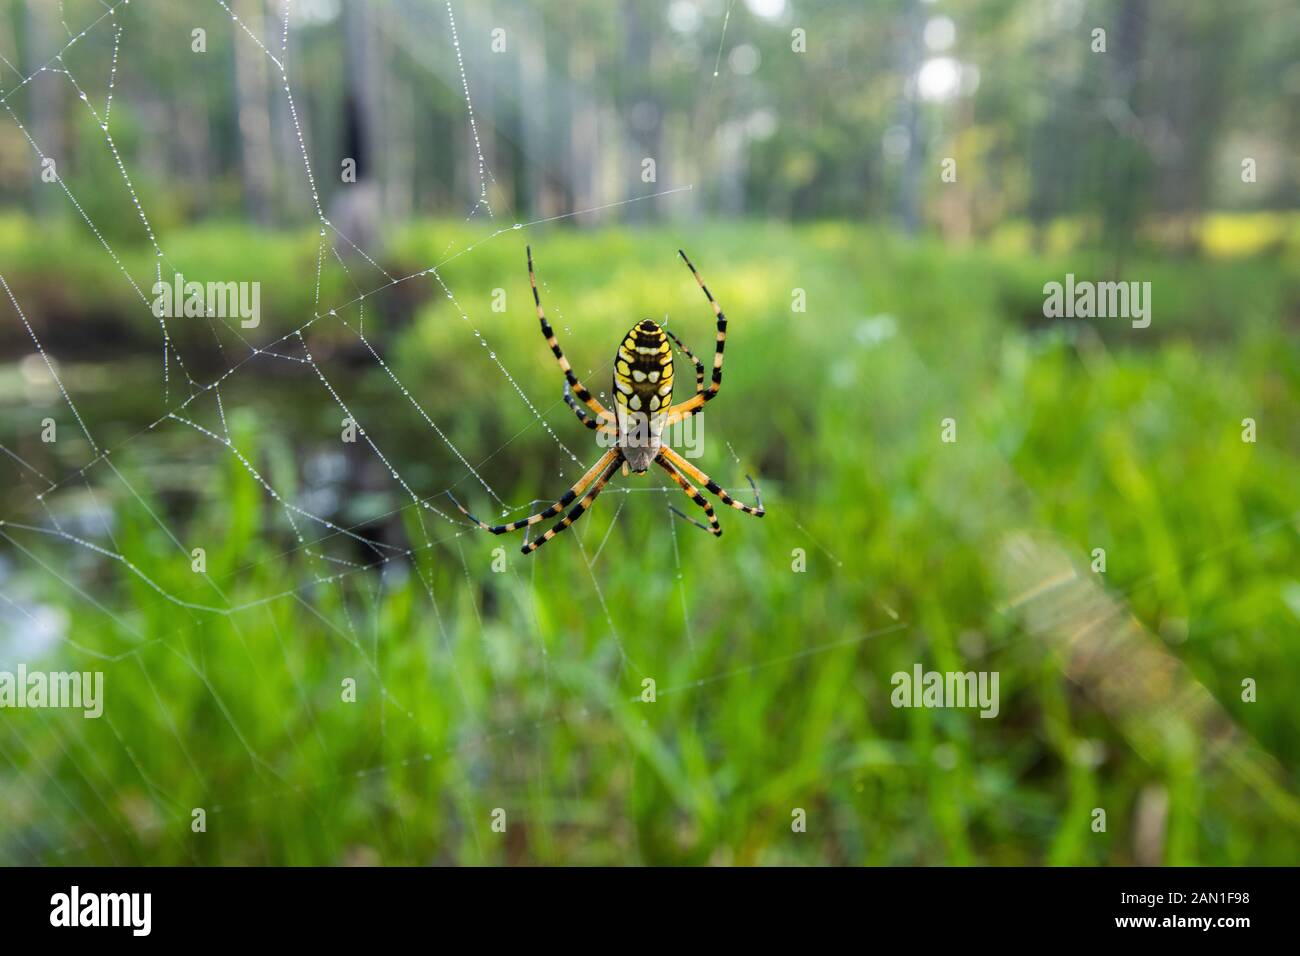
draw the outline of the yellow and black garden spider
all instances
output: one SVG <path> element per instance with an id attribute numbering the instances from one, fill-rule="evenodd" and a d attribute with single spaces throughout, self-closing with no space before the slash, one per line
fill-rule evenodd
<path id="1" fill-rule="evenodd" d="M 603 407 L 574 373 L 560 346 L 541 306 L 530 247 L 526 250 L 530 282 L 541 330 L 565 377 L 564 399 L 587 428 L 616 442 L 561 498 L 536 515 L 494 527 L 474 517 L 447 491 L 459 510 L 481 528 L 497 535 L 528 527 L 553 517 L 586 491 L 579 503 L 539 538 L 524 544 L 521 550 L 527 555 L 576 522 L 594 501 L 619 467 L 644 475 L 652 463 L 660 466 L 695 504 L 702 508 L 708 520 L 707 526 L 671 508 L 685 520 L 719 537 L 723 533 L 712 506 L 687 478 L 695 480 L 729 506 L 761 518 L 765 513 L 756 484 L 746 475 L 757 502 L 753 507 L 743 504 L 662 441 L 663 429 L 698 414 L 720 391 L 727 319 L 684 251 L 678 250 L 713 308 L 717 321 L 716 345 L 711 385 L 704 387 L 705 366 L 675 335 L 648 318 L 641 321 L 626 334 L 614 359 L 614 414 Z M 669 337 L 696 367 L 696 391 L 689 400 L 672 406 L 673 360 Z M 574 399 L 574 394 L 595 415 L 590 417 Z"/>

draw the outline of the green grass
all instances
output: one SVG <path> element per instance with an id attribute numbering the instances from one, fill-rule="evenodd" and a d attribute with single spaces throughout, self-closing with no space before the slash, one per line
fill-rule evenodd
<path id="1" fill-rule="evenodd" d="M 119 564 L 57 538 L 9 529 L 7 594 L 59 609 L 69 639 L 40 660 L 46 669 L 103 667 L 108 703 L 98 722 L 53 711 L 7 712 L 0 724 L 0 861 L 110 863 L 1130 863 L 1152 834 L 1164 863 L 1292 863 L 1300 850 L 1295 701 L 1300 692 L 1300 563 L 1296 562 L 1300 432 L 1300 264 L 1292 257 L 1197 261 L 1141 256 L 1123 276 L 1154 283 L 1153 327 L 1139 332 L 1118 319 L 1051 328 L 1041 319 L 1042 284 L 1066 274 L 1107 279 L 1105 256 L 957 250 L 852 226 L 698 225 L 637 231 L 505 232 L 442 267 L 454 303 L 426 276 L 366 297 L 365 333 L 426 412 L 508 504 L 558 496 L 599 451 L 560 400 L 561 379 L 532 318 L 522 246 L 533 243 L 544 299 L 575 367 L 603 391 L 618 337 L 641 316 L 663 317 L 703 356 L 710 351 L 712 315 L 674 252 L 685 245 L 731 318 L 724 389 L 705 414 L 703 468 L 738 494 L 754 473 L 769 513 L 762 521 L 722 508 L 720 541 L 671 519 L 665 506 L 688 503 L 656 477 L 619 479 L 577 527 L 532 556 L 415 505 L 366 448 L 339 443 L 342 412 L 308 366 L 256 359 L 222 390 L 233 445 L 291 502 L 304 489 L 301 463 L 317 452 L 347 450 L 356 474 L 333 517 L 412 552 L 365 571 L 326 560 L 373 561 L 350 540 L 295 516 L 310 546 L 300 547 L 282 509 L 229 451 L 174 420 L 132 438 L 163 411 L 153 319 L 138 306 L 112 306 L 155 349 L 96 376 L 93 362 L 65 366 L 67 381 L 100 444 L 121 447 L 89 472 L 97 500 L 113 510 L 116 547 L 163 589 L 190 602 L 243 609 L 223 614 L 181 608 Z M 486 518 L 500 508 L 358 342 L 356 304 L 312 324 L 304 340 L 326 376 L 415 493 L 446 514 L 448 486 Z M 169 247 L 183 272 L 267 276 L 261 345 L 300 325 L 313 313 L 314 237 L 239 238 L 218 230 L 181 235 Z M 59 476 L 89 457 L 56 393 L 25 393 L 0 387 L 0 442 Z M 891 675 L 920 661 L 927 669 L 999 671 L 1001 714 L 890 707 Z M 429 223 L 395 235 L 383 262 L 395 278 L 429 267 L 491 231 Z M 1096 624 L 1060 590 L 1026 607 L 1013 598 L 1064 559 L 1113 617 Z M 245 355 L 234 340 L 204 356 L 207 329 L 179 331 L 201 381 Z M 323 277 L 326 308 L 387 281 L 353 262 Z M 1081 632 L 1084 649 L 1121 648 L 1079 683 L 1062 641 Z M 42 523 L 25 485 L 7 498 L 8 519 Z M 67 520 L 88 498 L 76 481 L 48 501 Z M 182 414 L 219 431 L 215 402 L 204 396 Z M 60 420 L 61 442 L 45 448 L 33 436 L 44 413 Z M 20 274 L 20 301 L 41 301 L 50 279 Z M 100 278 L 105 264 L 84 248 L 72 260 Z M 207 578 L 190 571 L 190 548 L 207 549 Z M 207 833 L 190 832 L 193 807 L 207 809 Z M 1027 572 L 1014 561 L 1021 540 L 1034 541 Z M 1105 575 L 1088 570 L 1095 547 L 1107 549 Z M 1258 442 L 1241 442 L 1242 418 L 1256 419 Z M 1241 702 L 1244 677 L 1258 681 L 1258 701 Z M 807 833 L 791 832 L 792 809 L 807 811 Z M 957 443 L 939 441 L 947 417 L 957 420 Z M 340 700 L 344 678 L 356 679 L 356 703 Z M 507 833 L 492 832 L 493 809 L 506 810 Z M 642 702 L 643 678 L 655 679 L 659 699 Z M 791 311 L 793 289 L 806 290 L 807 312 Z M 1107 810 L 1106 833 L 1090 829 L 1096 807 Z"/>

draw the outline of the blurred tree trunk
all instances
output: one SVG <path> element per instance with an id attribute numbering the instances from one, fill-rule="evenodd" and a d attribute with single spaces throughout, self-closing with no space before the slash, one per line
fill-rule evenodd
<path id="1" fill-rule="evenodd" d="M 234 44 L 235 68 L 236 111 L 239 132 L 240 160 L 245 208 L 250 218 L 261 225 L 268 225 L 272 220 L 273 208 L 268 200 L 273 190 L 274 175 L 269 110 L 268 60 L 262 50 L 242 37 L 237 36 Z M 232 6 L 244 24 L 257 36 L 268 36 L 261 0 L 237 0 Z"/>
<path id="2" fill-rule="evenodd" d="M 522 217 L 527 207 L 527 192 L 522 181 L 527 160 L 523 152 L 524 132 L 524 115 L 529 105 L 516 97 L 514 102 L 497 121 L 497 135 L 502 143 L 496 173 L 504 198 L 508 201 L 515 221 L 523 221 Z M 509 100 L 513 93 L 521 89 L 522 62 L 520 56 L 513 56 L 506 62 L 503 76 L 499 83 L 500 101 Z"/>
<path id="3" fill-rule="evenodd" d="M 1174 145 L 1154 144 L 1169 167 L 1154 185 L 1163 189 L 1163 206 L 1175 212 L 1180 229 L 1179 243 L 1184 252 L 1194 252 L 1199 244 L 1201 220 L 1209 200 L 1213 165 L 1216 159 L 1215 144 L 1220 142 L 1242 36 L 1242 18 L 1230 8 L 1209 7 L 1198 10 L 1191 23 L 1161 21 L 1151 32 L 1155 43 L 1172 48 L 1151 56 L 1156 74 L 1147 99 L 1154 114 L 1166 118 L 1171 134 L 1165 138 Z M 1212 44 L 1196 44 L 1197 32 L 1216 38 Z"/>
<path id="4" fill-rule="evenodd" d="M 176 148 L 173 152 L 173 168 L 179 171 L 176 177 L 186 184 L 196 211 L 209 212 L 217 205 L 211 183 L 219 169 L 212 146 L 209 106 L 209 100 L 203 89 L 189 91 L 185 96 L 167 99 L 171 130 L 175 131 Z"/>
<path id="5" fill-rule="evenodd" d="M 1067 69 L 1074 76 L 1076 65 L 1071 61 L 1063 62 L 1060 51 L 1065 43 L 1065 27 L 1044 17 L 1038 20 L 1038 33 L 1034 38 L 1031 51 L 1035 74 L 1046 78 L 1038 92 L 1046 106 L 1044 113 L 1031 118 L 1027 135 L 1029 186 L 1027 213 L 1031 229 L 1032 248 L 1040 254 L 1046 249 L 1049 224 L 1062 208 L 1061 188 L 1070 148 L 1070 139 L 1058 119 L 1068 111 L 1070 85 L 1060 75 Z"/>
<path id="6" fill-rule="evenodd" d="M 479 204 L 485 198 L 495 216 L 497 201 L 494 184 L 498 166 L 497 136 L 494 129 L 495 111 L 494 78 L 508 56 L 512 56 L 511 44 L 519 39 L 506 33 L 506 53 L 492 51 L 490 44 L 492 30 L 496 25 L 482 5 L 467 4 L 457 17 L 465 78 L 461 78 L 458 68 L 453 81 L 460 96 L 465 96 L 467 86 L 469 99 L 463 120 L 465 124 L 465 151 L 458 154 L 458 160 L 464 167 L 464 197 L 475 218 L 489 219 L 489 210 Z M 488 68 L 474 70 L 471 51 L 488 59 Z"/>
<path id="7" fill-rule="evenodd" d="M 568 32 L 552 31 L 548 33 L 551 48 L 547 52 L 547 63 L 563 64 L 560 76 L 548 75 L 541 95 L 558 100 L 561 109 L 550 114 L 547 159 L 548 181 L 552 197 L 550 215 L 567 214 L 574 209 L 571 174 L 569 168 L 569 140 L 573 119 L 567 88 L 573 84 L 568 72 L 568 54 L 573 41 Z"/>
<path id="8" fill-rule="evenodd" d="M 416 132 L 425 121 L 417 109 L 411 85 L 404 76 L 393 75 L 389 81 L 386 99 L 391 121 L 388 125 L 391 137 L 387 143 L 389 176 L 386 193 L 387 204 L 385 208 L 388 218 L 407 219 L 413 215 L 416 192 L 417 158 L 415 143 Z"/>
<path id="9" fill-rule="evenodd" d="M 62 124 L 63 99 L 63 77 L 50 73 L 39 76 L 29 84 L 31 109 L 30 127 L 33 139 L 45 156 L 55 160 L 57 171 L 61 174 L 71 166 Z M 27 0 L 25 7 L 27 47 L 23 70 L 25 76 L 35 73 L 63 44 L 57 25 L 57 7 L 46 0 Z M 32 208 L 38 214 L 47 214 L 64 202 L 58 186 L 42 180 L 40 163 L 32 156 Z"/>
<path id="10" fill-rule="evenodd" d="M 546 168 L 547 164 L 546 133 L 549 126 L 547 113 L 545 49 L 543 36 L 534 36 L 521 44 L 518 76 L 519 80 L 518 99 L 521 105 L 520 118 L 521 140 L 523 159 L 520 185 L 529 218 L 537 218 L 550 213 L 546 197 Z"/>
<path id="11" fill-rule="evenodd" d="M 367 10 L 364 0 L 344 0 L 342 23 L 345 67 L 344 75 L 342 156 L 321 167 L 321 185 L 323 190 L 325 176 L 340 177 L 342 159 L 352 158 L 356 165 L 356 182 L 340 182 L 329 218 L 348 241 L 340 241 L 340 252 L 354 254 L 353 244 L 369 252 L 376 242 L 379 216 L 382 207 L 379 142 L 380 104 L 379 50 L 372 12 Z"/>
<path id="12" fill-rule="evenodd" d="M 634 162 L 631 196 L 642 196 L 657 192 L 664 188 L 660 177 L 672 175 L 673 171 L 662 151 L 662 104 L 655 91 L 652 73 L 652 50 L 656 29 L 647 23 L 640 3 L 636 0 L 625 0 L 623 7 L 625 72 L 630 78 L 630 95 L 623 105 Z M 629 221 L 645 221 L 653 218 L 657 211 L 658 199 L 628 204 L 624 214 Z M 656 182 L 646 183 L 642 181 L 642 164 L 646 158 L 655 162 Z"/>
<path id="13" fill-rule="evenodd" d="M 746 141 L 742 125 L 738 122 L 732 121 L 724 124 L 717 132 L 717 168 L 716 172 L 719 212 L 729 216 L 739 216 L 745 212 L 745 194 L 744 185 L 745 177 Z"/>
<path id="14" fill-rule="evenodd" d="M 273 147 L 277 156 L 281 177 L 282 188 L 275 190 L 274 195 L 279 218 L 283 221 L 301 221 L 305 209 L 312 209 L 310 193 L 304 190 L 303 161 L 288 99 L 277 76 L 271 106 L 273 117 Z M 291 34 L 289 42 L 289 63 L 292 64 L 299 45 Z M 297 102 L 302 90 L 295 90 L 295 104 L 301 113 L 305 107 Z M 308 130 L 303 128 L 304 137 L 308 136 Z"/>
<path id="15" fill-rule="evenodd" d="M 1109 97 L 1113 104 L 1111 115 L 1116 127 L 1117 148 L 1106 153 L 1101 201 L 1104 234 L 1108 245 L 1115 253 L 1114 272 L 1121 275 L 1145 202 L 1146 168 L 1145 143 L 1141 136 L 1142 110 L 1138 94 L 1139 73 L 1146 44 L 1147 0 L 1120 0 L 1114 29 L 1109 32 L 1110 41 L 1111 87 Z"/>
<path id="16" fill-rule="evenodd" d="M 919 0 L 911 0 L 907 3 L 902 20 L 902 41 L 899 45 L 899 70 L 905 93 L 900 99 L 898 124 L 907 134 L 907 151 L 901 162 L 896 211 L 897 220 L 901 228 L 908 233 L 914 233 L 919 229 L 918 193 L 924 155 L 916 79 L 921 65 L 921 42 L 924 19 Z"/>
<path id="17" fill-rule="evenodd" d="M 594 58 L 588 48 L 574 44 L 569 47 L 568 59 L 570 124 L 568 142 L 569 191 L 573 202 L 572 209 L 588 209 L 600 204 L 598 193 L 597 170 L 598 151 L 600 146 L 599 129 L 599 116 L 591 87 L 595 71 Z M 600 220 L 593 216 L 579 216 L 574 219 L 574 224 L 579 226 L 594 225 Z"/>

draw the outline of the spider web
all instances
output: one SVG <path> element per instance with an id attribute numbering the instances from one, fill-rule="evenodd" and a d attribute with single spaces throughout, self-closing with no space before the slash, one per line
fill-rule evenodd
<path id="1" fill-rule="evenodd" d="M 65 666 L 106 670 L 110 689 L 113 667 L 138 667 L 149 681 L 173 657 L 206 689 L 228 732 L 239 739 L 269 801 L 305 785 L 289 781 L 250 744 L 186 637 L 203 633 L 206 620 L 225 619 L 242 642 L 242 623 L 279 602 L 296 602 L 348 647 L 383 697 L 380 734 L 390 717 L 419 723 L 416 708 L 386 684 L 378 648 L 366 645 L 369 628 L 357 615 L 369 606 L 378 622 L 388 573 L 415 574 L 445 638 L 447 605 L 459 598 L 435 587 L 422 556 L 458 561 L 470 592 L 482 570 L 471 567 L 461 540 L 478 533 L 447 505 L 446 490 L 487 495 L 504 518 L 519 516 L 544 500 L 510 504 L 488 481 L 483 467 L 506 453 L 517 434 L 481 461 L 471 461 L 366 332 L 366 308 L 401 286 L 419 285 L 441 299 L 463 326 L 467 354 L 490 367 L 502 402 L 519 402 L 568 463 L 556 478 L 567 487 L 593 454 L 579 439 L 561 437 L 549 418 L 573 421 L 559 398 L 537 403 L 505 363 L 449 279 L 449 267 L 491 242 L 523 242 L 531 228 L 691 190 L 683 183 L 616 202 L 520 223 L 488 200 L 494 180 L 485 154 L 454 7 L 444 4 L 441 47 L 424 55 L 454 58 L 478 174 L 464 222 L 485 227 L 485 234 L 466 242 L 451 241 L 438 260 L 408 274 L 394 275 L 331 220 L 322 203 L 294 75 L 294 4 L 286 1 L 260 34 L 224 0 L 212 0 L 236 41 L 257 50 L 279 87 L 298 158 L 297 193 L 318 225 L 313 311 L 286 333 L 246 335 L 237 318 L 206 317 L 213 353 L 222 356 L 223 370 L 214 376 L 195 370 L 194 353 L 173 338 L 177 319 L 157 318 L 160 349 L 156 381 L 126 387 L 158 390 L 157 413 L 145 428 L 122 437 L 86 413 L 2 269 L 4 300 L 85 443 L 85 462 L 64 475 L 47 473 L 9 447 L 0 447 L 13 478 L 33 491 L 27 512 L 0 516 L 0 535 L 15 566 L 47 578 L 102 615 L 129 643 L 111 654 L 76 639 L 14 579 L 0 591 L 0 611 L 13 634 L 0 665 L 8 668 L 59 641 L 75 652 Z M 110 500 L 128 503 L 173 546 L 178 561 L 189 562 L 192 543 L 147 486 L 150 462 L 162 469 L 176 432 L 200 437 L 215 457 L 234 463 L 254 480 L 287 542 L 267 560 L 296 568 L 299 556 L 314 573 L 252 600 L 232 601 L 229 582 L 203 571 L 203 594 L 184 593 L 154 575 L 112 521 Z M 101 134 L 121 191 L 154 258 L 153 276 L 142 278 L 92 217 L 85 198 L 111 183 L 59 176 L 56 187 L 143 310 L 151 307 L 150 286 L 184 272 L 114 136 L 113 111 L 119 68 L 137 56 L 124 14 L 132 0 L 105 1 L 102 10 L 77 30 L 59 7 L 66 40 L 30 75 L 4 58 L 0 105 L 39 164 L 51 156 L 16 107 L 21 93 L 38 83 L 66 84 Z M 247 398 L 234 386 L 275 366 L 297 372 L 301 389 L 314 388 L 322 404 L 356 426 L 359 447 L 382 472 L 399 509 L 376 510 L 359 523 L 341 520 L 276 475 L 234 422 Z M 685 643 L 693 652 L 692 609 L 678 541 L 679 528 L 668 509 L 678 489 L 661 480 L 658 487 L 608 487 L 602 495 L 612 515 L 603 533 L 580 524 L 561 540 L 579 551 L 588 579 L 573 583 L 575 599 L 591 602 L 619 655 L 618 671 L 638 681 L 644 672 L 626 653 L 618 612 L 607 599 L 596 567 L 633 493 L 659 495 L 670 541 Z M 347 377 L 318 352 L 316 332 L 342 327 L 352 336 L 368 364 L 383 371 L 392 402 L 383 410 L 418 421 L 449 463 L 433 483 L 409 477 L 409 465 L 349 393 Z M 33 800 L 53 799 L 70 808 L 92 840 L 35 842 L 21 833 L 3 851 L 9 857 L 45 859 L 52 853 L 77 859 L 90 845 L 115 843 L 105 823 L 117 813 L 88 814 L 59 780 L 59 755 L 37 751 L 16 734 L 3 736 L 0 752 Z M 103 721 L 136 768 L 153 806 L 146 819 L 121 828 L 134 836 L 152 827 L 178 828 L 189 823 L 190 803 L 155 782 L 137 753 L 151 747 L 177 747 L 200 780 L 202 761 L 160 699 L 151 740 L 132 739 L 107 707 Z M 563 712 L 525 719 L 447 744 L 448 754 L 575 717 Z M 108 810 L 114 782 L 92 754 L 87 765 L 73 759 L 67 734 L 58 733 L 62 754 Z M 168 638 L 148 637 L 134 618 L 146 601 L 175 606 L 178 624 Z M 95 43 L 111 46 L 109 76 L 89 76 L 76 54 Z M 411 539 L 395 543 L 369 530 L 400 513 L 413 519 Z M 537 278 L 553 324 L 564 330 L 563 293 L 548 287 L 542 258 Z M 125 608 L 87 581 L 106 578 L 135 583 Z M 410 8 L 398 3 L 382 12 L 385 27 L 404 37 L 412 25 Z M 323 277 L 338 269 L 352 295 L 341 303 L 322 300 Z M 386 773 L 392 763 L 345 768 L 319 786 Z M 400 765 L 432 761 L 437 754 L 427 751 L 400 758 Z M 117 464 L 155 441 L 140 466 Z M 608 367 L 578 371 L 588 381 L 608 380 Z M 549 653 L 542 643 L 537 658 L 549 687 Z M 702 677 L 689 687 L 703 687 L 736 671 Z M 895 625 L 852 638 L 858 641 L 902 627 Z M 516 561 L 509 571 L 530 592 Z M 542 383 L 554 395 L 558 375 Z"/>
<path id="2" fill-rule="evenodd" d="M 0 756 L 11 771 L 4 787 L 16 803 L 49 808 L 44 827 L 6 828 L 0 859 L 80 859 L 101 846 L 119 863 L 119 848 L 152 831 L 165 832 L 198 860 L 186 826 L 195 804 L 215 814 L 319 791 L 356 790 L 391 774 L 596 716 L 551 697 L 552 682 L 566 679 L 538 627 L 508 639 L 529 647 L 543 686 L 542 704 L 492 716 L 469 704 L 478 690 L 460 677 L 450 629 L 468 620 L 487 656 L 499 634 L 477 593 L 488 571 L 470 555 L 489 540 L 445 505 L 444 491 L 493 504 L 503 518 L 521 515 L 540 502 L 509 502 L 488 479 L 523 435 L 543 432 L 564 464 L 547 494 L 557 496 L 595 455 L 560 398 L 554 366 L 538 381 L 512 373 L 454 270 L 488 244 L 513 243 L 520 251 L 538 227 L 691 190 L 685 182 L 612 203 L 519 222 L 493 195 L 494 176 L 480 134 L 490 121 L 476 105 L 473 64 L 467 63 L 456 6 L 385 4 L 379 25 L 418 61 L 442 63 L 462 97 L 475 178 L 460 198 L 476 238 L 450 241 L 434 260 L 407 274 L 389 272 L 364 240 L 330 219 L 321 198 L 295 65 L 295 3 L 257 30 L 226 0 L 210 0 L 204 7 L 269 69 L 293 147 L 294 200 L 316 225 L 315 273 L 291 281 L 311 283 L 312 312 L 246 336 L 237 320 L 207 317 L 208 352 L 176 337 L 177 320 L 157 319 L 159 353 L 149 377 L 124 387 L 152 395 L 147 426 L 125 435 L 84 400 L 1 266 L 0 305 L 33 344 L 23 373 L 65 407 L 84 454 L 79 466 L 58 472 L 0 443 L 6 478 L 31 490 L 29 507 L 0 517 L 1 667 L 53 658 L 52 644 L 71 651 L 52 665 L 105 669 L 109 700 L 115 673 L 139 671 L 158 704 L 133 723 L 108 706 L 102 721 L 111 745 L 132 764 L 148 806 L 123 810 L 123 781 L 108 768 L 109 755 L 84 744 L 85 727 L 42 713 L 42 737 L 0 734 Z M 140 309 L 150 309 L 149 287 L 193 263 L 178 255 L 114 134 L 118 70 L 150 52 L 138 48 L 124 12 L 144 6 L 161 16 L 162 0 L 106 0 L 77 27 L 61 2 L 58 16 L 67 35 L 30 74 L 3 57 L 0 105 L 37 163 L 54 156 L 22 111 L 22 95 L 38 83 L 70 89 L 78 111 L 100 131 L 110 175 L 59 177 L 53 187 Z M 299 727 L 323 678 L 294 671 L 306 635 L 284 632 L 271 610 L 292 604 L 350 652 L 358 674 L 372 681 L 381 696 L 377 733 L 386 736 L 389 721 L 422 727 L 421 701 L 398 689 L 378 639 L 402 578 L 415 580 L 444 643 L 433 649 L 465 704 L 462 733 L 429 734 L 444 743 L 377 760 L 333 748 L 328 727 Z M 162 502 L 163 474 L 192 464 L 176 441 L 199 442 L 208 457 L 248 476 L 275 522 L 258 554 L 227 575 L 201 574 L 201 589 L 185 589 L 155 573 L 139 537 L 112 518 L 126 511 L 161 537 L 187 571 L 194 540 Z M 482 384 L 526 417 L 528 425 L 485 455 L 467 453 L 455 436 L 455 421 L 429 407 L 373 329 L 376 306 L 407 286 L 436 298 Z M 650 495 L 670 543 L 683 645 L 694 663 L 693 585 L 683 566 L 680 534 L 694 534 L 667 511 L 679 492 L 662 480 L 657 487 L 609 486 L 601 496 L 606 525 L 587 519 L 549 547 L 576 550 L 584 573 L 568 583 L 574 605 L 608 635 L 607 693 L 591 696 L 609 713 L 641 698 L 626 694 L 646 672 L 624 641 L 633 626 L 601 584 L 616 527 Z M 259 445 L 239 417 L 250 410 L 265 431 L 290 431 L 297 424 L 243 387 L 273 369 L 287 372 L 315 411 L 355 422 L 362 461 L 380 475 L 385 495 L 362 506 L 363 520 L 344 520 Z M 297 695 L 270 717 L 289 752 L 304 748 L 309 734 L 334 758 L 334 770 L 308 779 L 287 770 L 249 736 L 244 712 L 218 686 L 205 648 L 214 621 L 247 650 L 253 624 L 269 623 Z M 197 686 L 216 728 L 204 732 L 238 741 L 259 784 L 259 796 L 229 800 L 211 785 L 205 757 L 165 701 L 162 684 L 178 675 Z M 881 605 L 890 624 L 730 668 L 702 665 L 703 675 L 659 688 L 660 696 L 699 692 L 762 668 L 779 667 L 903 629 L 894 611 Z M 151 275 L 116 247 L 92 198 L 112 188 L 154 256 Z M 101 620 L 117 643 L 93 641 L 67 629 L 24 585 L 37 578 Z M 378 409 L 361 397 L 326 332 L 345 337 L 388 390 Z M 311 572 L 252 598 L 233 599 L 237 576 L 266 566 Z M 726 84 L 716 76 L 736 4 L 718 4 L 713 77 L 705 79 L 705 116 L 715 112 Z M 178 753 L 199 783 L 197 799 L 158 777 L 149 751 Z M 537 625 L 538 561 L 507 566 Z M 565 290 L 548 285 L 546 257 L 539 257 L 539 282 L 551 322 L 564 335 Z M 410 452 L 386 428 L 385 416 L 398 416 L 422 430 L 432 451 Z M 159 638 L 139 621 L 144 610 L 174 609 L 176 627 Z M 1000 488 L 1016 487 L 1015 478 L 986 463 L 972 470 Z M 773 511 L 838 567 L 839 561 L 792 518 Z M 397 541 L 376 530 L 399 516 L 407 533 Z M 608 380 L 608 367 L 577 369 L 589 385 Z M 1031 593 L 1039 578 L 1015 566 L 1009 575 Z M 108 70 L 92 72 L 79 57 L 96 48 Z M 942 383 L 914 354 L 915 381 Z M 334 302 L 324 293 L 332 276 L 350 291 Z M 529 308 L 518 323 L 543 348 Z M 424 454 L 437 456 L 431 477 L 416 466 Z M 460 576 L 450 585 L 437 574 L 449 569 Z M 82 793 L 91 793 L 101 806 L 83 806 Z M 207 373 L 216 355 L 222 371 Z"/>

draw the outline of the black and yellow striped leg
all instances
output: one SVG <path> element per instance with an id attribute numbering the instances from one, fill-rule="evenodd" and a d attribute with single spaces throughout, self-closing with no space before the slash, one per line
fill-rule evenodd
<path id="1" fill-rule="evenodd" d="M 567 381 L 564 390 L 564 401 L 574 412 L 580 422 L 587 428 L 591 430 L 602 430 L 608 433 L 617 434 L 617 430 L 613 426 L 603 423 L 596 416 L 590 416 L 575 400 Z"/>
<path id="2" fill-rule="evenodd" d="M 539 538 L 524 544 L 521 548 L 522 554 L 529 554 L 572 525 L 582 516 L 602 490 L 622 462 L 622 455 L 620 449 L 611 449 L 607 456 L 614 455 L 613 460 L 605 469 L 595 483 L 578 504 L 574 506 L 562 520 L 548 530 Z"/>
<path id="3" fill-rule="evenodd" d="M 701 391 L 685 402 L 671 408 L 665 425 L 672 425 L 699 412 L 704 405 L 718 394 L 722 379 L 722 370 L 727 328 L 727 320 L 723 311 L 712 295 L 693 264 L 683 251 L 679 249 L 679 254 L 691 271 L 713 309 L 717 320 L 716 344 L 711 383 L 706 390 Z"/>
<path id="4" fill-rule="evenodd" d="M 507 524 L 492 526 L 478 519 L 465 509 L 448 490 L 446 494 L 463 514 L 481 528 L 497 535 L 503 534 L 542 522 L 562 512 L 564 508 L 588 487 L 597 476 L 612 465 L 616 468 L 621 460 L 621 451 L 613 447 L 599 459 L 566 494 L 542 511 L 525 518 Z"/>
<path id="5" fill-rule="evenodd" d="M 682 353 L 695 365 L 697 379 L 696 396 L 704 391 L 705 366 L 703 362 L 670 330 L 666 328 L 664 330 L 677 346 Z"/>
<path id="6" fill-rule="evenodd" d="M 660 454 L 663 459 L 718 497 L 724 504 L 751 515 L 761 517 L 765 514 L 758 488 L 751 477 L 746 476 L 756 499 L 756 506 L 746 505 L 734 499 L 731 495 L 708 476 L 670 448 L 665 447 Z"/>
<path id="7" fill-rule="evenodd" d="M 542 333 L 553 353 L 569 385 L 579 400 L 600 418 L 612 420 L 613 416 L 595 399 L 583 383 L 577 378 L 557 341 L 555 334 L 546 317 L 541 303 L 531 253 L 530 245 L 527 249 L 528 268 L 531 288 Z"/>
<path id="8" fill-rule="evenodd" d="M 694 487 L 674 468 L 661 455 L 655 460 L 690 499 L 704 511 L 708 519 L 708 526 L 691 518 L 677 508 L 670 505 L 670 510 L 686 521 L 718 537 L 722 536 L 722 530 L 712 506 L 704 496 Z"/>

